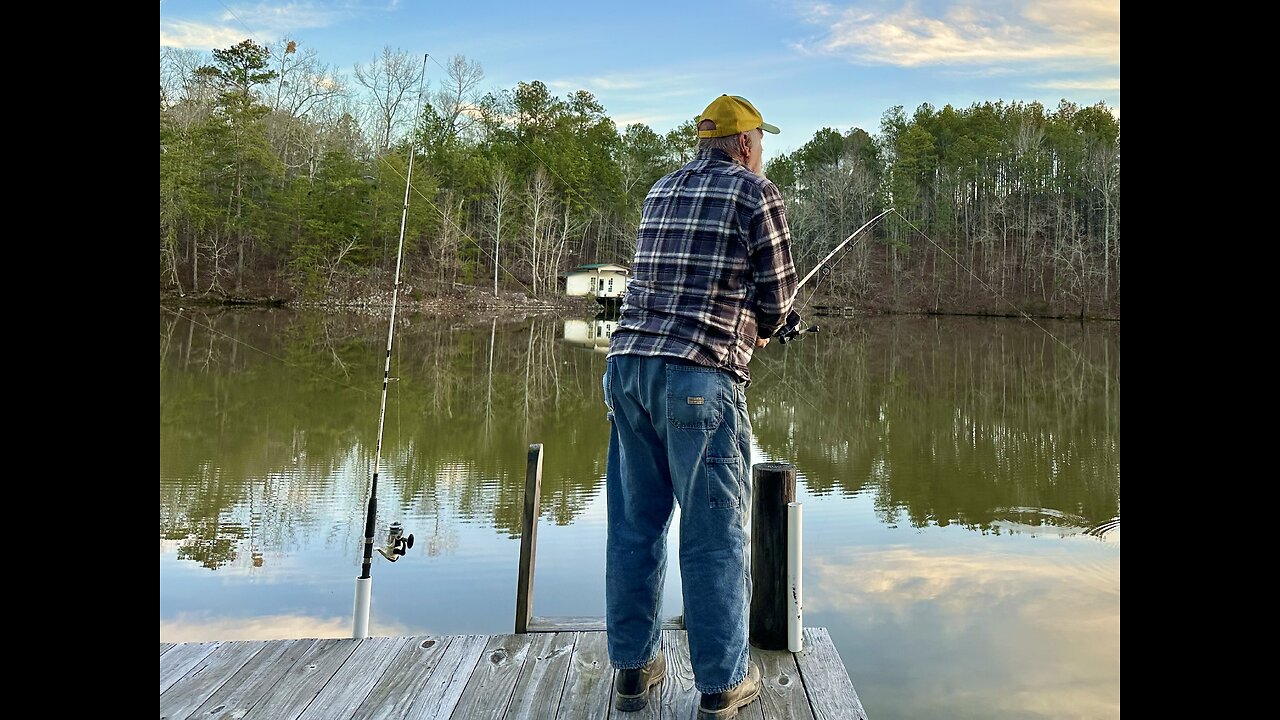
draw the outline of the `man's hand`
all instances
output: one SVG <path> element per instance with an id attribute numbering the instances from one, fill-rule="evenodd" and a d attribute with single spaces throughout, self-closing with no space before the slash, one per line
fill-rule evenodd
<path id="1" fill-rule="evenodd" d="M 798 335 L 801 331 L 800 326 L 802 321 L 798 312 L 793 309 L 788 314 L 783 328 L 775 334 L 780 337 L 780 341 L 784 344 Z"/>
<path id="2" fill-rule="evenodd" d="M 758 338 L 755 342 L 755 346 L 757 349 L 761 349 L 765 347 L 769 344 L 770 338 Z"/>

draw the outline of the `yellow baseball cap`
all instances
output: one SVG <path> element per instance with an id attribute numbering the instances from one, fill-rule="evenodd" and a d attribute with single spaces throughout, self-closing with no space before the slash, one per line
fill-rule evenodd
<path id="1" fill-rule="evenodd" d="M 698 130 L 698 137 L 707 138 L 727 137 L 758 128 L 769 133 L 778 134 L 780 130 L 775 126 L 765 122 L 757 109 L 743 97 L 724 94 L 712 101 L 698 118 L 699 123 L 704 120 L 711 120 L 716 128 L 709 130 Z"/>

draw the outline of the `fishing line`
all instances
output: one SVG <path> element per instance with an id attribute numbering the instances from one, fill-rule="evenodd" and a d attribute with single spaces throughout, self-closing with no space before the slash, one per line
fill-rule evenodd
<path id="1" fill-rule="evenodd" d="M 805 330 L 800 327 L 807 325 L 799 313 L 807 307 L 809 302 L 815 295 L 821 279 L 814 286 L 805 302 L 798 311 L 794 309 L 794 299 L 808 282 L 821 271 L 823 277 L 830 274 L 830 260 L 839 253 L 841 260 L 855 247 L 861 244 L 864 237 L 853 242 L 855 238 L 881 219 L 894 210 L 890 207 L 873 217 L 838 244 L 803 277 L 797 285 L 793 299 L 793 312 L 797 317 L 797 326 L 793 329 L 785 328 L 779 331 L 779 335 L 786 333 L 793 339 Z M 787 353 L 785 349 L 782 361 L 783 373 L 779 374 L 779 380 L 791 393 L 792 397 L 799 397 L 816 410 L 821 410 L 818 406 L 798 391 L 785 376 Z M 760 379 L 768 379 L 778 372 L 774 368 L 766 366 L 766 373 Z M 785 336 L 780 339 L 785 348 Z M 807 329 L 816 329 L 816 325 Z"/>
<path id="2" fill-rule="evenodd" d="M 809 293 L 798 313 L 808 307 L 809 302 L 816 296 L 818 286 L 825 277 L 831 273 L 831 258 L 843 248 L 837 263 L 862 242 L 847 245 L 851 239 L 873 222 L 890 212 L 896 215 L 907 225 L 969 274 L 993 295 L 1014 309 L 1018 315 L 1028 321 L 1069 352 L 1079 363 L 1084 357 L 985 281 L 972 269 L 967 266 L 945 248 L 931 238 L 895 208 L 889 208 L 875 217 L 834 249 L 805 276 L 797 290 L 797 294 L 806 282 L 818 272 L 823 273 Z M 779 381 L 790 391 L 793 397 L 799 397 L 813 409 L 820 409 L 815 403 L 798 391 L 784 374 L 779 375 Z M 778 372 L 773 368 L 766 368 L 769 372 L 760 379 L 768 379 Z M 785 360 L 782 364 L 784 371 L 786 367 Z"/>
<path id="3" fill-rule="evenodd" d="M 1023 310 L 992 287 L 975 272 L 960 261 L 951 253 L 912 223 L 901 212 L 893 211 L 908 225 L 949 258 L 968 273 L 996 297 L 1012 307 L 1018 315 L 1030 322 L 1068 351 L 1078 360 L 1083 359 L 1077 351 L 1055 336 Z"/>
<path id="4" fill-rule="evenodd" d="M 846 252 L 840 256 L 841 260 L 857 244 L 861 244 L 861 239 L 854 245 L 848 244 L 856 237 L 890 212 L 897 212 L 892 208 L 888 208 L 870 219 L 846 238 L 832 250 L 800 280 L 795 291 L 797 295 L 802 287 L 818 272 L 822 271 L 824 276 L 831 274 L 829 261 L 842 250 Z M 821 283 L 821 279 L 812 289 L 801 310 L 807 308 L 809 301 L 816 295 L 817 285 Z"/>

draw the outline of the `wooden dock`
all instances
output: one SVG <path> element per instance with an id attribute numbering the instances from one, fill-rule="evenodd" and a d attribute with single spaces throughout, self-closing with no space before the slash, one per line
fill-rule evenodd
<path id="1" fill-rule="evenodd" d="M 379 720 L 392 718 L 542 720 L 694 720 L 699 696 L 693 685 L 686 634 L 682 629 L 662 631 L 668 669 L 667 679 L 651 689 L 648 707 L 636 713 L 617 713 L 611 702 L 614 671 L 608 659 L 605 632 L 579 631 L 516 634 L 275 640 L 160 644 L 160 720 L 304 720 Z M 743 720 L 808 719 L 866 720 L 865 712 L 826 628 L 806 628 L 803 652 L 752 650 L 752 657 L 763 672 L 761 699 L 739 712 Z"/>

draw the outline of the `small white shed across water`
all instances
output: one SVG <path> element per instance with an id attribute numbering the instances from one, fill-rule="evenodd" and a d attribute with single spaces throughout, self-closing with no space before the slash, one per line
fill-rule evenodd
<path id="1" fill-rule="evenodd" d="M 618 302 L 625 293 L 629 270 L 626 266 L 606 263 L 581 265 L 566 274 L 566 295 L 571 296 L 592 296 L 603 303 Z"/>

